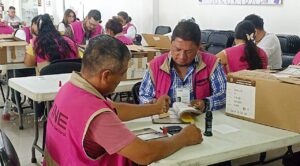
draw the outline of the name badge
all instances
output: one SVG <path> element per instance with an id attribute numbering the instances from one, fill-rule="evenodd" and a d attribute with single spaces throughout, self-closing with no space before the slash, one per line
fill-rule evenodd
<path id="1" fill-rule="evenodd" d="M 190 89 L 188 88 L 176 88 L 176 100 L 177 102 L 181 102 L 185 103 L 190 104 Z"/>

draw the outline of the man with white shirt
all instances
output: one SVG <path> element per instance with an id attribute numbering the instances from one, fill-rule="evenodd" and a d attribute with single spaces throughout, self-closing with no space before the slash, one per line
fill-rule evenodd
<path id="1" fill-rule="evenodd" d="M 15 7 L 11 6 L 10 6 L 8 11 L 8 15 L 4 18 L 5 23 L 6 22 L 13 27 L 15 27 L 19 26 L 20 22 L 21 24 L 21 19 L 17 16 L 16 15 Z"/>
<path id="2" fill-rule="evenodd" d="M 257 46 L 263 49 L 266 53 L 268 57 L 268 68 L 273 69 L 281 69 L 282 67 L 282 53 L 280 43 L 278 38 L 275 34 L 267 33 L 264 29 L 264 24 L 263 20 L 260 16 L 253 14 L 246 16 L 244 20 L 246 20 L 250 21 L 254 24 L 256 31 L 256 36 L 255 40 L 257 44 Z"/>

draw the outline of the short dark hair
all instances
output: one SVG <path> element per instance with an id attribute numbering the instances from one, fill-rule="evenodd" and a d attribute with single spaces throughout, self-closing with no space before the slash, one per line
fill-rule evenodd
<path id="1" fill-rule="evenodd" d="M 123 17 L 123 18 L 126 22 L 127 23 L 131 22 L 132 18 L 128 15 L 129 14 L 123 11 L 121 11 L 116 15 Z"/>
<path id="2" fill-rule="evenodd" d="M 96 21 L 102 22 L 101 21 L 101 14 L 99 10 L 97 10 L 93 9 L 95 10 L 90 10 L 87 16 L 89 19 L 92 18 Z"/>
<path id="3" fill-rule="evenodd" d="M 264 30 L 264 23 L 263 19 L 259 16 L 254 14 L 252 14 L 247 16 L 243 19 L 246 20 L 251 21 L 253 25 L 254 25 L 256 29 L 263 30 Z"/>
<path id="4" fill-rule="evenodd" d="M 121 21 L 118 17 L 114 17 L 111 19 L 109 19 L 105 26 L 105 28 L 111 30 L 114 34 L 115 35 L 121 32 L 122 32 L 123 28 L 122 27 Z"/>
<path id="5" fill-rule="evenodd" d="M 10 6 L 9 9 L 10 10 L 15 10 L 15 7 L 14 6 Z"/>
<path id="6" fill-rule="evenodd" d="M 201 37 L 201 31 L 199 26 L 195 22 L 189 21 L 180 21 L 176 26 L 172 34 L 171 40 L 174 41 L 177 37 L 187 41 L 191 41 L 195 43 L 198 47 L 200 45 Z"/>
<path id="7" fill-rule="evenodd" d="M 82 71 L 86 71 L 90 74 L 93 75 L 97 74 L 100 70 L 105 69 L 109 69 L 113 71 L 111 72 L 116 72 L 121 70 L 124 66 L 123 67 L 124 62 L 129 60 L 131 57 L 131 55 L 126 45 L 125 46 L 122 42 L 115 38 L 108 35 L 100 35 L 90 39 L 90 40 L 88 45 L 84 53 L 83 59 L 82 62 Z"/>

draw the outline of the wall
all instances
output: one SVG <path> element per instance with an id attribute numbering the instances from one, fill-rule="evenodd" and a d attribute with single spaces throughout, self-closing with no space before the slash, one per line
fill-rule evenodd
<path id="1" fill-rule="evenodd" d="M 199 5 L 197 0 L 159 0 L 159 25 L 169 25 L 173 27 L 175 26 L 180 18 L 185 15 L 192 16 L 195 18 L 201 29 L 216 29 L 233 30 L 237 23 L 243 19 L 246 15 L 254 13 L 260 15 L 264 19 L 265 25 L 266 30 L 273 33 L 294 34 L 300 35 L 300 19 L 298 18 L 299 14 L 300 2 L 299 0 L 283 0 L 283 5 L 277 6 L 246 6 L 214 5 Z"/>
<path id="2" fill-rule="evenodd" d="M 104 26 L 108 19 L 109 19 L 113 16 L 118 15 L 116 14 L 120 11 L 126 11 L 132 19 L 132 23 L 136 25 L 138 32 L 138 33 L 143 32 L 152 33 L 153 31 L 153 25 L 156 19 L 158 23 L 158 18 L 153 16 L 153 4 L 155 0 L 108 0 L 110 1 L 104 0 L 99 0 L 95 1 L 87 0 L 66 0 L 66 9 L 70 7 L 78 11 L 77 15 L 78 15 L 81 20 L 83 17 L 83 12 L 85 16 L 86 16 L 89 10 L 93 9 L 97 9 L 101 12 L 102 16 L 102 25 Z M 62 14 L 59 18 L 60 21 L 62 18 Z M 84 2 L 84 5 L 82 5 L 82 2 Z M 84 8 L 84 10 L 81 9 Z"/>

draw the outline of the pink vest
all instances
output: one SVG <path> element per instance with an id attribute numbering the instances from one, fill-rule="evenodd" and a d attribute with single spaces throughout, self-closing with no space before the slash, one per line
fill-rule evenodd
<path id="1" fill-rule="evenodd" d="M 14 30 L 11 26 L 4 25 L 6 24 L 1 23 L 0 26 L 0 34 L 11 34 L 15 31 Z"/>
<path id="2" fill-rule="evenodd" d="M 26 42 L 29 43 L 30 43 L 30 39 L 33 38 L 31 36 L 30 27 L 23 27 L 23 29 L 26 35 Z"/>
<path id="3" fill-rule="evenodd" d="M 293 60 L 293 63 L 291 64 L 296 65 L 300 64 L 300 52 L 298 52 L 295 56 Z"/>
<path id="4" fill-rule="evenodd" d="M 85 30 L 84 32 L 83 22 L 80 21 L 76 22 L 78 21 L 71 23 L 70 26 L 73 32 L 74 41 L 78 44 L 82 44 L 84 41 L 83 42 L 85 35 Z M 91 36 L 90 37 L 92 38 L 98 35 L 103 33 L 103 29 L 101 25 L 99 24 L 98 24 L 95 31 L 91 32 Z"/>
<path id="5" fill-rule="evenodd" d="M 125 34 L 127 34 L 127 31 L 129 27 L 133 26 L 135 29 L 135 26 L 133 24 L 129 23 L 127 23 L 123 28 L 123 29 L 122 33 Z"/>
<path id="6" fill-rule="evenodd" d="M 133 41 L 127 37 L 123 35 L 119 35 L 121 36 L 115 36 L 115 38 L 116 38 L 126 45 L 133 45 Z"/>
<path id="7" fill-rule="evenodd" d="M 204 52 L 200 52 L 201 56 L 199 58 L 201 59 L 199 63 L 203 62 L 205 66 L 199 70 L 197 65 L 196 70 L 196 72 L 194 72 L 193 77 L 193 87 L 195 94 L 195 99 L 202 99 L 211 95 L 210 89 L 210 77 L 214 70 L 218 62 L 216 57 L 214 55 Z M 161 69 L 162 64 L 168 63 L 168 53 L 166 53 L 154 59 L 150 62 L 150 68 L 154 80 L 152 80 L 154 84 L 155 88 L 155 97 L 158 98 L 163 95 L 168 94 L 171 84 L 171 80 L 170 71 L 167 72 Z"/>
<path id="8" fill-rule="evenodd" d="M 249 67 L 248 63 L 245 61 L 241 61 L 241 59 L 244 55 L 244 51 L 245 45 L 243 44 L 241 45 L 240 45 L 232 47 L 225 49 L 226 54 L 227 58 L 227 63 L 229 68 L 229 72 L 227 67 L 226 69 L 226 66 L 224 66 L 224 70 L 226 74 L 230 72 L 234 72 L 246 69 L 250 68 Z M 267 56 L 265 52 L 260 48 L 258 48 L 258 52 L 261 60 L 262 60 L 263 69 L 266 69 L 267 67 L 268 62 L 267 61 Z"/>
<path id="9" fill-rule="evenodd" d="M 110 104 L 94 95 L 76 86 L 70 82 L 68 82 L 59 90 L 52 108 L 49 113 L 48 117 L 46 141 L 46 151 L 47 151 L 45 165 L 54 161 L 56 164 L 64 166 L 69 165 L 109 166 L 114 165 L 112 166 L 130 165 L 129 160 L 117 154 L 110 155 L 106 153 L 94 160 L 88 157 L 83 147 L 83 142 L 86 130 L 90 122 L 90 118 L 91 118 L 102 113 L 100 112 L 95 113 L 95 112 L 104 108 L 110 108 Z"/>

